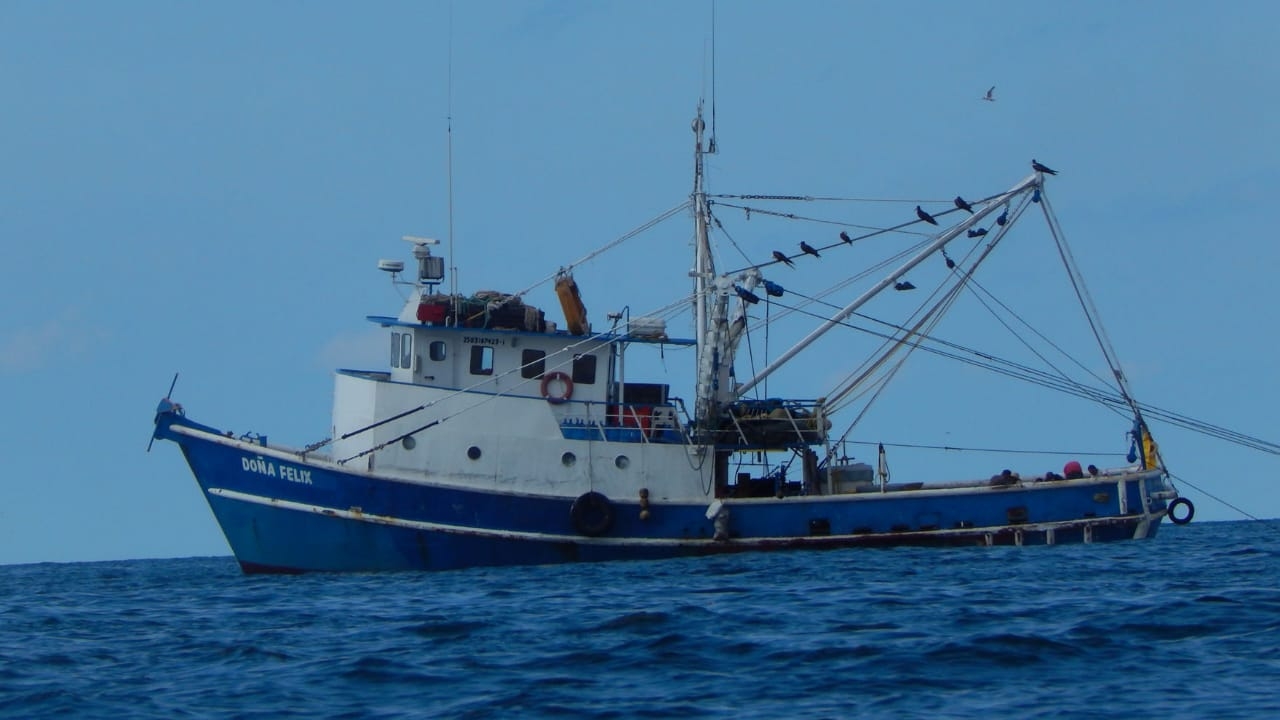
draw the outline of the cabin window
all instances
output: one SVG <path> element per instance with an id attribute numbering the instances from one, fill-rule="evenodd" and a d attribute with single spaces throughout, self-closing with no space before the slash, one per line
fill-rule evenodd
<path id="1" fill-rule="evenodd" d="M 412 335 L 406 332 L 401 339 L 400 368 L 413 368 L 412 357 Z"/>
<path id="2" fill-rule="evenodd" d="M 574 355 L 572 370 L 572 379 L 574 383 L 587 384 L 594 384 L 596 379 L 596 356 L 591 354 Z"/>
<path id="3" fill-rule="evenodd" d="M 489 346 L 472 346 L 470 360 L 470 373 L 474 375 L 492 375 L 494 367 L 493 363 L 494 353 L 493 347 Z"/>
<path id="4" fill-rule="evenodd" d="M 397 332 L 391 332 L 390 364 L 394 368 L 400 367 L 400 356 L 401 334 Z"/>
<path id="5" fill-rule="evenodd" d="M 541 378 L 545 371 L 545 352 L 541 350 L 529 349 L 522 350 L 521 362 L 522 366 L 521 373 L 522 377 L 526 379 L 532 379 Z"/>
<path id="6" fill-rule="evenodd" d="M 446 357 L 446 345 L 444 341 L 432 341 L 429 345 L 429 356 L 432 361 L 443 361 Z"/>

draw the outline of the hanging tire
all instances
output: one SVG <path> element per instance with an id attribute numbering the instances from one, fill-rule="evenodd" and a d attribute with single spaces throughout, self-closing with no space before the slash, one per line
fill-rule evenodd
<path id="1" fill-rule="evenodd" d="M 573 502 L 570 511 L 571 519 L 574 527 L 580 534 L 590 537 L 600 536 L 608 532 L 614 522 L 614 511 L 608 498 L 600 493 L 591 491 L 582 495 Z"/>
<path id="2" fill-rule="evenodd" d="M 1188 523 L 1193 519 L 1195 512 L 1194 506 L 1188 498 L 1180 497 L 1173 500 L 1169 505 L 1166 512 L 1171 522 L 1176 525 L 1184 525 Z M 1185 515 L 1180 517 L 1176 514 L 1176 509 L 1180 506 L 1185 506 L 1187 511 Z"/>

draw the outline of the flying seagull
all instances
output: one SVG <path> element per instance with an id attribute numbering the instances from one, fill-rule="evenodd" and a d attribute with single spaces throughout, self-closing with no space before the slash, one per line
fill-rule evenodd
<path id="1" fill-rule="evenodd" d="M 784 263 L 789 266 L 794 267 L 793 263 L 786 255 L 779 251 L 774 250 L 772 254 L 776 261 Z"/>
<path id="2" fill-rule="evenodd" d="M 957 196 L 954 200 L 954 203 L 957 208 L 962 209 L 973 215 L 973 210 L 970 204 L 961 197 L 961 196 Z"/>
<path id="3" fill-rule="evenodd" d="M 1030 162 L 1032 167 L 1035 171 L 1046 174 L 1054 175 L 1058 174 L 1056 171 L 1038 162 L 1038 161 L 1034 159 Z"/>
<path id="4" fill-rule="evenodd" d="M 933 225 L 938 225 L 938 222 L 930 214 L 926 212 L 918 205 L 916 207 L 916 213 L 919 219 Z"/>
<path id="5" fill-rule="evenodd" d="M 994 94 L 995 86 L 992 86 L 981 99 L 986 101 L 993 102 L 995 101 Z"/>
<path id="6" fill-rule="evenodd" d="M 851 244 L 853 241 L 851 237 L 845 231 L 841 231 L 839 236 L 842 241 L 846 243 Z"/>
<path id="7" fill-rule="evenodd" d="M 800 242 L 800 247 L 803 252 L 812 255 L 816 257 L 820 257 L 819 252 L 814 248 L 803 241 Z"/>

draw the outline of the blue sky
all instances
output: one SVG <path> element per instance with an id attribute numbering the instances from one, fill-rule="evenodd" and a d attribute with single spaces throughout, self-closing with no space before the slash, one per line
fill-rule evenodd
<path id="1" fill-rule="evenodd" d="M 375 267 L 379 257 L 408 258 L 401 234 L 446 236 L 449 6 L 443 3 L 10 3 L 0 4 L 0 239 L 7 259 L 0 267 L 0 381 L 7 417 L 0 439 L 0 563 L 227 554 L 227 548 L 176 447 L 164 443 L 145 453 L 154 405 L 180 371 L 176 396 L 198 420 L 300 446 L 328 435 L 332 367 L 381 367 L 385 341 L 363 316 L 394 313 L 400 301 Z M 1025 177 L 1032 156 L 1058 168 L 1049 193 L 1140 400 L 1276 441 L 1276 242 L 1265 229 L 1280 187 L 1280 56 L 1272 36 L 1280 11 L 1267 2 L 1197 3 L 742 3 L 717 6 L 716 81 L 718 154 L 709 166 L 713 191 L 933 199 L 995 193 Z M 456 254 L 461 289 L 519 289 L 686 199 L 690 180 L 690 118 L 709 85 L 710 6 L 703 2 L 458 2 L 452 11 L 453 182 Z M 989 390 L 967 376 L 945 380 L 928 360 L 901 380 L 856 435 L 868 441 L 1123 452 L 1125 423 L 1112 414 L 1059 409 L 1058 399 L 1019 389 Z M 596 326 L 610 309 L 659 307 L 688 290 L 688 229 L 682 217 L 576 272 Z M 1173 473 L 1255 516 L 1280 517 L 1277 458 L 1154 424 Z M 973 476 L 1020 462 L 894 451 L 895 479 Z M 735 237 L 756 257 L 796 245 L 795 228 L 732 216 Z M 991 287 L 1046 301 L 1050 273 L 1017 252 Z M 774 384 L 834 378 L 844 345 L 829 345 L 817 363 Z M 1184 484 L 1202 520 L 1238 519 L 1242 515 Z M 791 286 L 822 285 L 835 260 L 780 276 Z M 682 372 L 688 356 L 673 352 L 649 364 Z M 529 298 L 558 317 L 549 289 Z M 1030 470 L 1057 468 L 1062 458 L 1034 458 Z M 997 103 L 978 99 L 993 84 Z M 943 334 L 961 338 L 963 321 Z"/>

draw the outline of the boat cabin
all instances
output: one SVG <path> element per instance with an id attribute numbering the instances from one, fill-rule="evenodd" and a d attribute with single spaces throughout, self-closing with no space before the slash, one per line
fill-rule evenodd
<path id="1" fill-rule="evenodd" d="M 542 394 L 541 381 L 551 373 L 563 373 L 572 384 L 572 396 L 575 400 L 604 402 L 609 399 L 611 371 L 619 338 L 613 337 L 587 339 L 562 332 L 535 332 L 422 324 L 383 316 L 369 316 L 370 320 L 390 329 L 390 379 L 395 382 L 423 385 L 451 390 L 533 397 Z M 558 396 L 563 395 L 566 388 L 548 388 Z"/>
<path id="2" fill-rule="evenodd" d="M 543 399 L 554 406 L 567 437 L 604 432 L 604 428 L 634 428 L 643 431 L 644 440 L 653 439 L 652 427 L 677 428 L 676 409 L 666 384 L 628 382 L 624 376 L 626 348 L 632 343 L 690 345 L 695 341 L 667 338 L 663 323 L 643 317 L 628 321 L 621 332 L 591 334 L 584 322 L 571 330 L 561 330 L 545 320 L 543 312 L 508 295 L 482 292 L 471 298 L 423 294 L 417 302 L 409 302 L 399 317 L 373 316 L 366 318 L 390 330 L 389 381 L 455 391 Z"/>

